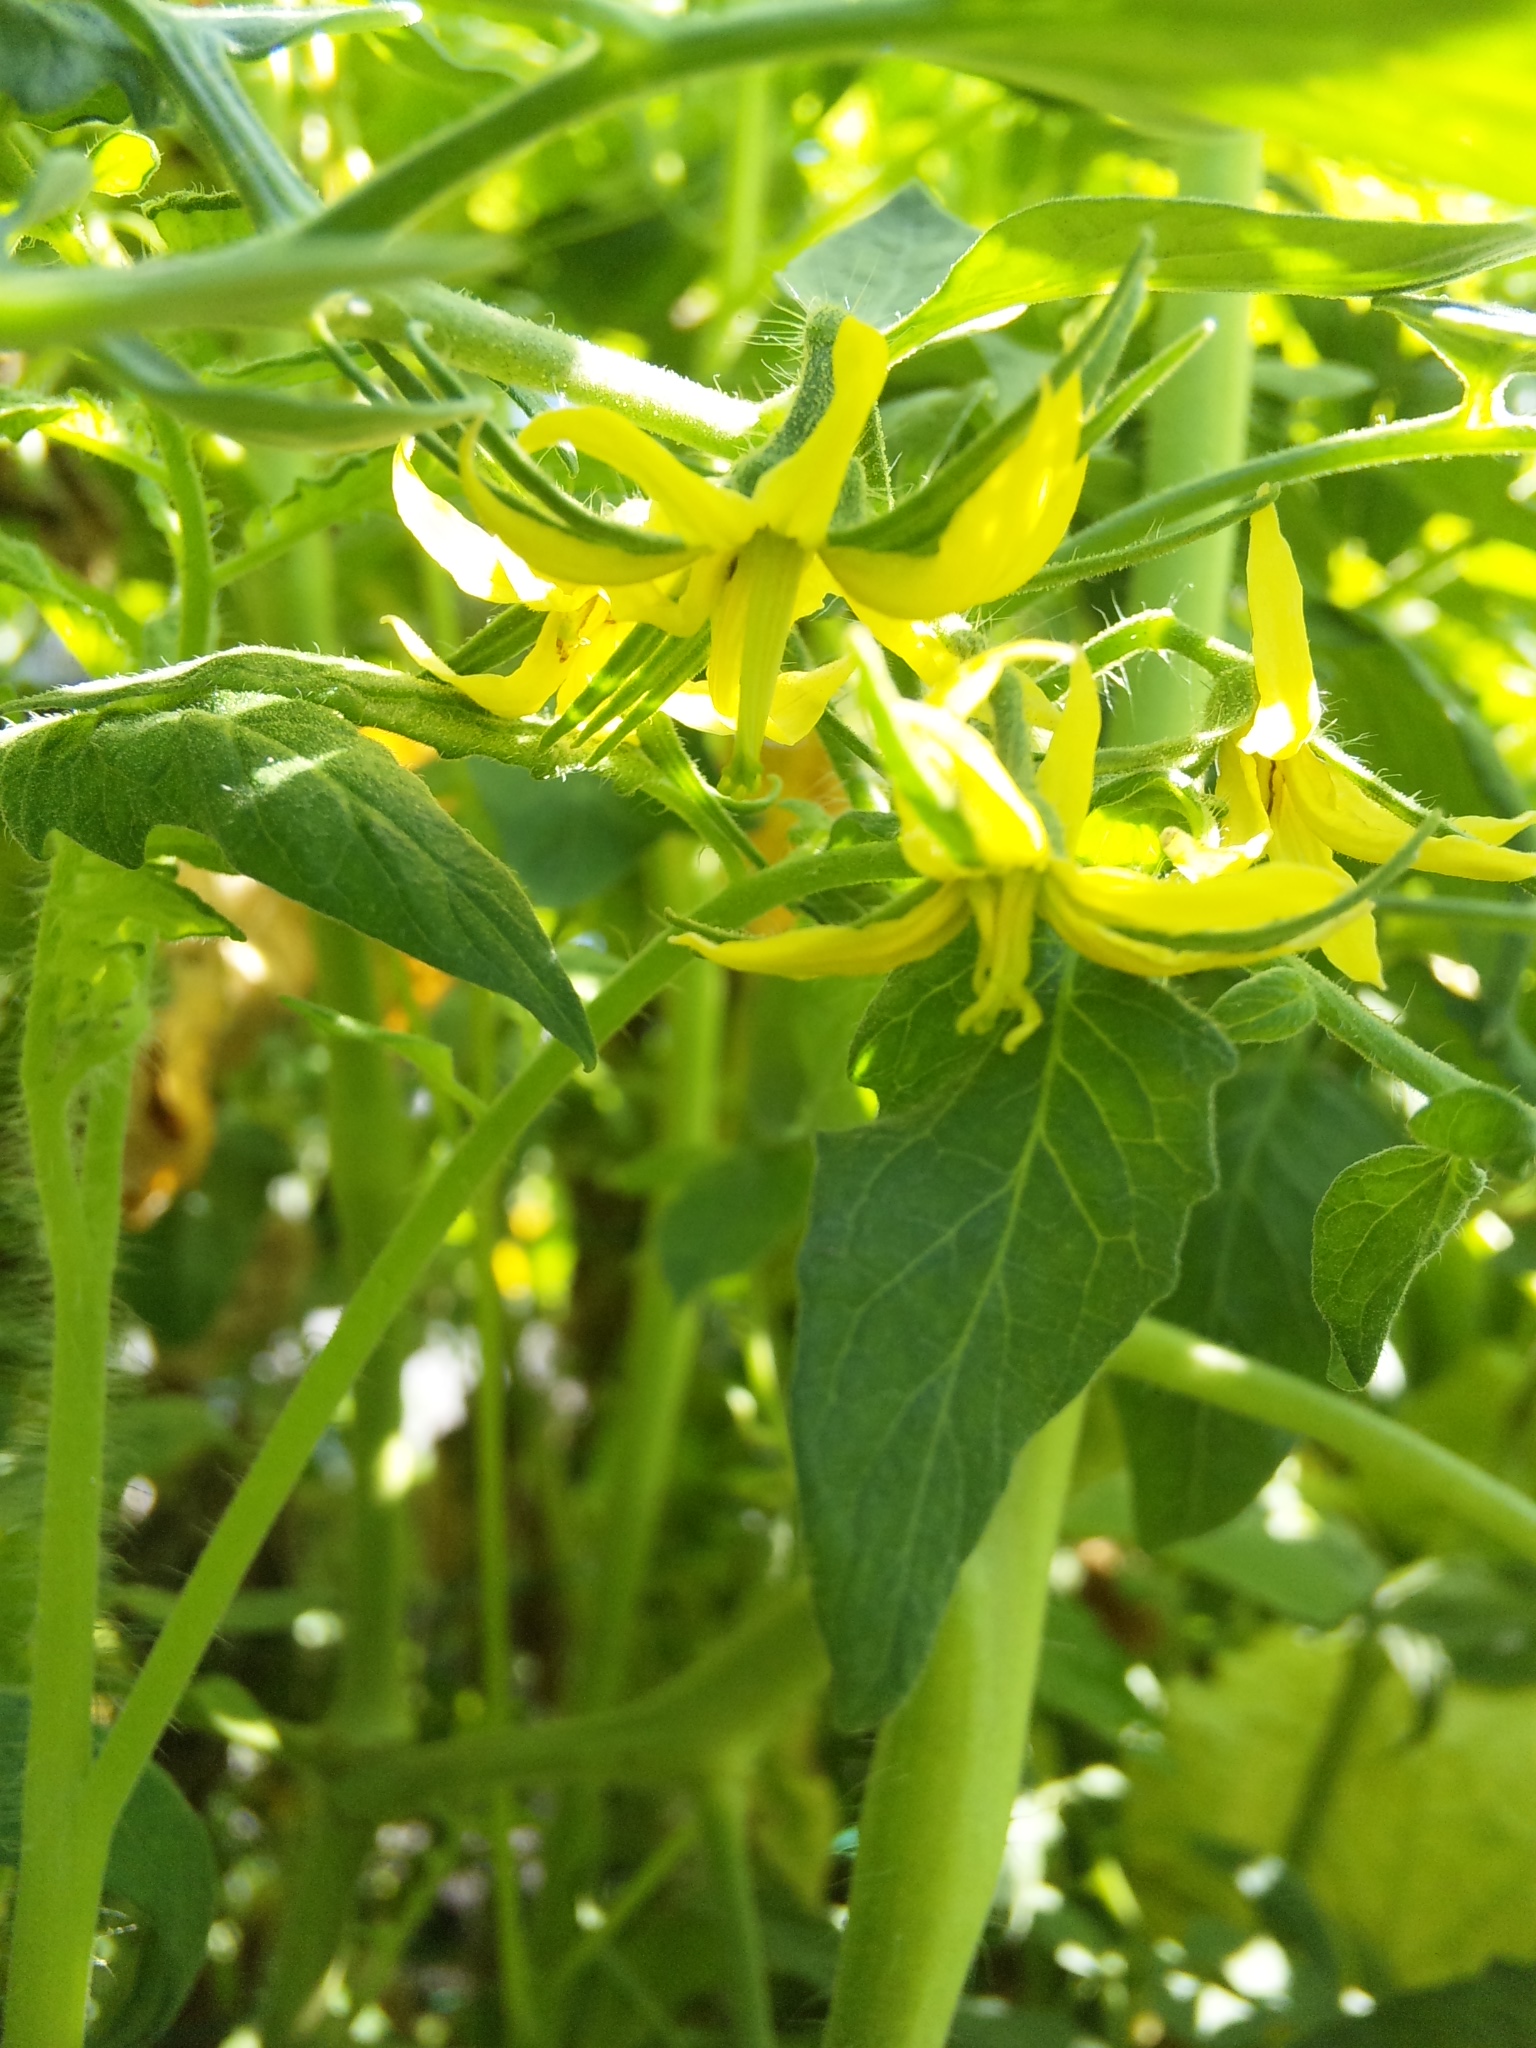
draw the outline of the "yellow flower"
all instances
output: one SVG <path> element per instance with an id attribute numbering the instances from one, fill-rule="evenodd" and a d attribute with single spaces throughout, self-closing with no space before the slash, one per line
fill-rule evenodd
<path id="1" fill-rule="evenodd" d="M 795 449 L 758 475 L 750 493 L 693 471 L 634 424 L 604 407 L 578 407 L 542 413 L 521 432 L 520 445 L 531 456 L 562 442 L 628 476 L 649 499 L 648 537 L 673 536 L 681 545 L 661 559 L 560 528 L 492 492 L 474 469 L 472 434 L 462 443 L 460 479 L 484 532 L 506 544 L 520 563 L 567 589 L 602 590 L 615 620 L 647 622 L 682 636 L 713 624 L 707 684 L 717 718 L 738 733 L 730 784 L 753 787 L 790 627 L 837 591 L 879 632 L 889 620 L 898 645 L 905 622 L 956 611 L 1011 593 L 1036 572 L 1062 539 L 1075 507 L 1085 465 L 1077 456 L 1081 393 L 1075 376 L 1057 393 L 1043 386 L 1030 429 L 951 514 L 931 552 L 889 553 L 839 543 L 830 531 L 854 454 L 883 388 L 888 358 L 883 337 L 854 318 L 845 318 L 831 346 L 831 394 L 818 420 Z"/>
<path id="2" fill-rule="evenodd" d="M 1225 807 L 1224 842 L 1244 860 L 1268 856 L 1311 866 L 1348 880 L 1333 854 L 1376 865 L 1387 861 L 1411 838 L 1415 826 L 1368 793 L 1370 774 L 1319 734 L 1321 707 L 1306 633 L 1300 580 L 1273 506 L 1265 506 L 1251 521 L 1247 580 L 1259 707 L 1247 731 L 1219 749 L 1217 793 Z M 1450 831 L 1429 838 L 1411 863 L 1417 870 L 1473 880 L 1522 881 L 1536 874 L 1536 856 L 1509 849 L 1503 843 L 1536 820 L 1536 810 L 1508 819 L 1467 815 L 1449 820 Z M 1382 977 L 1372 910 L 1366 906 L 1322 943 L 1327 957 L 1353 980 L 1380 985 Z"/>
<path id="3" fill-rule="evenodd" d="M 392 474 L 393 493 L 400 519 L 431 559 L 447 570 L 464 594 L 501 605 L 519 603 L 547 614 L 536 644 L 511 674 L 459 674 L 447 667 L 406 623 L 390 615 L 386 620 L 418 665 L 499 716 L 520 717 L 539 711 L 552 696 L 563 711 L 610 657 L 632 626 L 615 618 L 603 592 L 594 585 L 566 585 L 541 578 L 505 542 L 483 529 L 423 483 L 411 465 L 412 443 L 406 440 L 396 451 Z"/>
<path id="4" fill-rule="evenodd" d="M 854 927 L 819 926 L 759 939 L 714 941 L 689 933 L 678 941 L 729 967 L 802 979 L 879 973 L 934 953 L 974 919 L 979 939 L 973 1002 L 958 1020 L 961 1030 L 988 1030 L 1010 1010 L 1021 1018 L 1003 1042 L 1011 1051 L 1037 1027 L 1041 1013 L 1028 985 L 1035 918 L 1042 917 L 1077 951 L 1104 965 L 1140 976 L 1161 977 L 1264 959 L 1317 942 L 1315 933 L 1270 944 L 1251 936 L 1276 922 L 1307 916 L 1325 929 L 1329 908 L 1351 885 L 1342 873 L 1276 861 L 1195 881 L 1083 865 L 1075 852 L 1088 824 L 1101 716 L 1097 685 L 1084 657 L 1076 656 L 1066 700 L 1031 796 L 1023 791 L 978 731 L 941 704 L 904 701 L 878 682 L 878 657 L 866 640 L 867 703 L 891 773 L 903 855 L 915 872 L 937 885 L 895 915 Z M 1231 948 L 1180 946 L 1180 938 L 1233 934 Z"/>

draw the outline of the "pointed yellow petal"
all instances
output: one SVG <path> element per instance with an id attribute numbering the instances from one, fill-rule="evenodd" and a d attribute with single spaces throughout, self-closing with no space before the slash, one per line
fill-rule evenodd
<path id="1" fill-rule="evenodd" d="M 1287 763 L 1282 771 L 1277 764 L 1272 793 L 1272 853 L 1279 859 L 1328 869 L 1347 885 L 1350 879 L 1333 859 L 1330 849 L 1300 814 L 1295 800 L 1291 770 L 1295 763 Z M 1353 980 L 1376 986 L 1385 985 L 1376 940 L 1374 914 L 1367 908 L 1319 942 L 1326 958 Z"/>
<path id="2" fill-rule="evenodd" d="M 1191 933 L 1251 930 L 1280 920 L 1322 913 L 1352 886 L 1342 869 L 1271 860 L 1256 866 L 1230 869 L 1197 882 L 1156 878 L 1130 871 L 1086 867 L 1057 873 L 1058 883 L 1087 914 L 1099 919 L 1173 937 Z"/>
<path id="3" fill-rule="evenodd" d="M 1270 831 L 1269 815 L 1260 779 L 1263 772 L 1254 759 L 1229 740 L 1222 743 L 1217 754 L 1218 771 L 1215 794 L 1226 811 L 1222 835 L 1224 843 L 1248 847 L 1268 839 Z"/>
<path id="4" fill-rule="evenodd" d="M 1536 810 L 1528 810 L 1512 818 L 1466 815 L 1456 817 L 1450 820 L 1458 832 L 1492 845 L 1501 845 L 1536 822 Z"/>
<path id="5" fill-rule="evenodd" d="M 569 591 L 656 582 L 671 577 L 700 557 L 701 549 L 683 549 L 662 559 L 653 554 L 636 554 L 619 546 L 586 540 L 529 512 L 508 505 L 490 491 L 474 469 L 476 430 L 473 426 L 461 439 L 459 458 L 460 478 L 466 495 L 482 526 L 503 540 L 540 573 Z"/>
<path id="6" fill-rule="evenodd" d="M 925 783 L 946 807 L 957 812 L 970 833 L 978 868 L 996 873 L 1043 866 L 1049 856 L 1049 839 L 1039 812 L 1017 785 L 979 733 L 938 706 L 897 699 L 891 706 L 892 716 Z M 917 816 L 898 788 L 894 800 L 903 820 L 902 847 L 909 861 L 918 871 L 946 878 L 969 872 Z"/>
<path id="7" fill-rule="evenodd" d="M 1412 864 L 1416 870 L 1464 879 L 1497 882 L 1525 881 L 1536 875 L 1536 855 L 1502 847 L 1490 846 L 1479 840 L 1448 835 L 1431 838 L 1421 849 Z"/>
<path id="8" fill-rule="evenodd" d="M 1251 518 L 1247 581 L 1259 710 L 1239 744 L 1244 750 L 1276 761 L 1294 754 L 1314 732 L 1322 714 L 1306 632 L 1302 586 L 1273 505 L 1265 506 Z"/>
<path id="9" fill-rule="evenodd" d="M 883 336 L 851 316 L 842 322 L 832 346 L 833 395 L 827 409 L 800 448 L 765 472 L 756 485 L 752 502 L 761 520 L 808 549 L 819 548 L 837 505 L 850 462 L 884 384 L 889 356 Z"/>
<path id="10" fill-rule="evenodd" d="M 422 482 L 410 464 L 411 441 L 398 445 L 392 465 L 392 489 L 397 512 L 404 525 L 433 561 L 446 570 L 465 595 L 497 603 L 533 603 L 548 596 L 552 586 L 539 577 L 503 542 L 474 523 Z"/>
<path id="11" fill-rule="evenodd" d="M 1076 847 L 1091 806 L 1094 764 L 1101 728 L 1101 708 L 1096 680 L 1085 656 L 1079 651 L 1074 655 L 1064 709 L 1036 778 L 1040 794 L 1052 805 L 1061 826 L 1065 850 L 1070 856 Z"/>
<path id="12" fill-rule="evenodd" d="M 764 938 L 715 942 L 692 933 L 678 933 L 673 941 L 729 968 L 799 980 L 881 974 L 937 951 L 962 929 L 971 913 L 963 887 L 941 888 L 910 911 L 891 919 L 860 927 L 812 926 Z"/>
<path id="13" fill-rule="evenodd" d="M 933 554 L 913 555 L 831 545 L 822 550 L 829 569 L 850 597 L 894 617 L 930 618 L 1003 597 L 1027 583 L 1051 556 L 1066 534 L 1080 494 L 1087 461 L 1075 459 L 1081 394 L 1075 375 L 1057 395 L 1044 388 L 1031 428 L 1020 444 L 955 511 Z"/>
<path id="14" fill-rule="evenodd" d="M 490 673 L 460 673 L 451 669 L 405 621 L 393 615 L 385 615 L 382 622 L 390 626 L 404 649 L 421 668 L 441 682 L 450 683 L 477 704 L 501 717 L 523 717 L 539 709 L 549 694 L 548 688 L 536 689 L 536 679 L 528 673 L 527 660 L 509 675 Z"/>
<path id="15" fill-rule="evenodd" d="M 833 697 L 851 678 L 855 665 L 851 658 L 844 657 L 812 670 L 783 672 L 777 679 L 767 726 L 767 736 L 778 745 L 796 746 L 815 728 Z"/>
<path id="16" fill-rule="evenodd" d="M 520 445 L 532 454 L 564 442 L 631 478 L 664 516 L 669 528 L 689 543 L 715 551 L 740 548 L 762 522 L 746 498 L 688 468 L 645 431 L 606 407 L 589 406 L 549 410 L 535 417 L 519 436 Z"/>
<path id="17" fill-rule="evenodd" d="M 1313 832 L 1328 846 L 1353 858 L 1377 864 L 1387 859 L 1411 836 L 1412 827 L 1366 794 L 1354 781 L 1312 748 L 1306 746 L 1276 769 L 1277 779 L 1283 779 L 1288 798 Z"/>
<path id="18" fill-rule="evenodd" d="M 708 690 L 690 688 L 677 691 L 661 707 L 674 721 L 696 731 L 719 736 L 734 732 L 734 719 L 727 721 L 717 710 Z"/>
<path id="19" fill-rule="evenodd" d="M 855 615 L 871 631 L 882 646 L 901 657 L 911 667 L 930 695 L 941 699 L 945 690 L 961 672 L 961 660 L 935 622 L 897 619 L 866 606 L 845 591 L 837 589 Z M 824 557 L 817 557 L 818 563 L 824 566 Z"/>

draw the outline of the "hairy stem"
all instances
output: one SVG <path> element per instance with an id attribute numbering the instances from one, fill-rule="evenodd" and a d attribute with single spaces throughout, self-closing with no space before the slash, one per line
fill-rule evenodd
<path id="1" fill-rule="evenodd" d="M 54 1333 L 36 1612 L 32 1645 L 31 1717 L 23 1787 L 20 1863 L 12 1935 L 4 2036 L 13 2048 L 69 2048 L 83 2033 L 98 1903 L 112 1823 L 85 1810 L 93 1743 L 92 1722 L 111 1286 L 118 1238 L 123 1154 L 136 1041 L 131 1040 L 91 1076 L 83 1095 L 83 1135 L 76 1141 L 76 1093 L 55 1078 L 49 1030 L 35 1003 L 29 1006 L 21 1060 L 33 1163 L 52 1278 Z M 57 858 L 40 936 L 33 995 L 43 986 L 50 945 L 68 945 L 66 875 L 78 856 L 68 847 Z"/>
<path id="2" fill-rule="evenodd" d="M 913 1691 L 882 1727 L 861 1811 L 851 1906 L 823 2048 L 942 2048 L 986 1918 L 1001 1863 L 1011 1803 L 1019 1787 L 1042 1639 L 1049 1570 L 1082 1420 L 1081 1396 L 1026 1444 L 985 1532 L 961 1572 L 927 1664 Z"/>

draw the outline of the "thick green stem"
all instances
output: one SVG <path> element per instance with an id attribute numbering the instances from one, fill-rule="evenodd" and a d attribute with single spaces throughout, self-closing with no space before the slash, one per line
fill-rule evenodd
<path id="1" fill-rule="evenodd" d="M 1081 1396 L 1033 1438 L 1018 1456 L 1007 1490 L 961 1572 L 927 1664 L 914 1690 L 881 1729 L 861 1812 L 851 1907 L 823 2048 L 942 2048 L 996 1888 L 1011 1805 L 1019 1786 L 1040 1653 L 1051 1563 L 1081 1424 Z"/>
<path id="2" fill-rule="evenodd" d="M 732 2017 L 732 2048 L 774 2048 L 775 2039 L 762 1932 L 753 1884 L 747 1834 L 748 1786 L 744 1772 L 732 1771 L 711 1776 L 702 1788 L 698 1800 L 701 1832 L 710 1867 L 717 1910 L 726 1936 L 722 1959 Z"/>
<path id="3" fill-rule="evenodd" d="M 23 1788 L 21 1852 L 12 1934 L 5 2035 L 12 2048 L 68 2048 L 82 2036 L 98 1904 L 112 1824 L 85 1811 L 93 1744 L 92 1722 L 111 1286 L 118 1238 L 123 1153 L 135 1047 L 133 1039 L 91 1076 L 85 1092 L 83 1136 L 77 1145 L 75 1092 L 55 1078 L 49 1015 L 30 1004 L 21 1066 L 33 1162 L 52 1277 L 54 1334 L 36 1614 L 32 1645 L 31 1717 Z M 67 849 L 56 864 L 54 889 L 44 915 L 34 993 L 44 984 L 46 951 L 67 909 L 62 872 L 77 857 Z"/>
<path id="4" fill-rule="evenodd" d="M 1153 1318 L 1145 1318 L 1107 1362 L 1107 1368 L 1313 1440 L 1377 1475 L 1406 1495 L 1433 1499 L 1522 1558 L 1536 1563 L 1536 1502 L 1463 1458 L 1384 1415 L 1366 1401 L 1271 1367 Z"/>
<path id="5" fill-rule="evenodd" d="M 510 1607 L 512 1594 L 506 1493 L 507 1437 L 505 1314 L 492 1264 L 492 1250 L 501 1226 L 496 1185 L 489 1181 L 481 1192 L 477 1216 L 476 1261 L 476 1325 L 480 1343 L 481 1373 L 474 1409 L 476 1539 L 480 1605 L 482 1686 L 488 1727 L 506 1727 L 512 1716 Z M 536 1995 L 523 1917 L 521 1883 L 509 1840 L 514 1808 L 506 1788 L 495 1787 L 487 1805 L 500 1999 L 507 2040 L 514 2043 L 534 2044 L 540 2037 Z M 496 1010 L 487 992 L 475 989 L 471 996 L 475 1051 L 475 1085 L 483 1099 L 493 1094 L 496 1074 Z"/>
<path id="6" fill-rule="evenodd" d="M 164 461 L 176 523 L 175 556 L 179 587 L 177 659 L 183 662 L 212 652 L 216 645 L 214 564 L 209 508 L 201 474 L 186 430 L 161 408 L 150 406 L 148 412 Z"/>
<path id="7" fill-rule="evenodd" d="M 1166 346 L 1208 318 L 1216 329 L 1201 351 L 1153 397 L 1147 409 L 1143 490 L 1154 492 L 1232 468 L 1246 453 L 1252 351 L 1248 333 L 1248 298 L 1233 294 L 1168 294 L 1156 314 L 1155 346 Z M 1213 635 L 1223 632 L 1234 545 L 1233 530 L 1226 527 L 1171 554 L 1140 565 L 1132 580 L 1133 603 L 1137 609 L 1176 605 L 1182 618 L 1201 632 Z M 1145 659 L 1140 664 L 1116 722 L 1116 740 L 1135 744 L 1187 731 L 1197 719 L 1206 682 L 1202 672 L 1180 661 Z M 1182 140 L 1170 151 L 1183 195 L 1251 204 L 1262 182 L 1262 148 L 1257 136 L 1233 131 Z"/>

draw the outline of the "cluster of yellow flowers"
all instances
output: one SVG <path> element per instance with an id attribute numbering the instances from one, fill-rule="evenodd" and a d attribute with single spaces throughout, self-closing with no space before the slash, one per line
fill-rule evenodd
<path id="1" fill-rule="evenodd" d="M 732 968 L 799 978 L 876 974 L 935 953 L 973 920 L 978 938 L 974 999 L 960 1027 L 985 1031 L 1011 1013 L 1010 1049 L 1034 1030 L 1041 1014 L 1028 986 L 1034 921 L 1043 917 L 1079 954 L 1125 972 L 1154 978 L 1258 961 L 1316 945 L 1355 981 L 1380 983 L 1373 913 L 1334 854 L 1377 865 L 1403 849 L 1416 827 L 1370 792 L 1370 777 L 1320 734 L 1321 706 L 1305 630 L 1300 581 L 1273 506 L 1253 517 L 1247 570 L 1258 706 L 1248 727 L 1219 748 L 1215 823 L 1204 836 L 1164 832 L 1164 873 L 1100 865 L 1085 857 L 1104 837 L 1090 827 L 1101 712 L 1098 682 L 1079 652 L 1060 708 L 1028 689 L 1049 742 L 1025 790 L 972 720 L 1023 642 L 962 661 L 940 622 L 1023 587 L 1065 537 L 1082 486 L 1081 397 L 1076 377 L 1042 387 L 1029 431 L 954 508 L 930 552 L 887 552 L 839 543 L 833 517 L 887 373 L 884 340 L 853 317 L 834 336 L 830 400 L 807 436 L 745 491 L 691 469 L 632 423 L 602 407 L 561 408 L 535 418 L 519 438 L 530 456 L 562 442 L 628 476 L 643 494 L 617 518 L 674 547 L 644 552 L 564 529 L 492 491 L 477 470 L 474 436 L 463 441 L 459 475 L 473 521 L 423 484 L 404 445 L 395 459 L 395 499 L 405 525 L 468 594 L 544 612 L 538 643 L 511 675 L 455 675 L 401 622 L 392 622 L 419 663 L 496 713 L 516 717 L 572 703 L 637 624 L 684 637 L 712 628 L 704 686 L 681 689 L 664 706 L 679 722 L 736 736 L 725 787 L 755 789 L 764 737 L 792 746 L 807 735 L 858 669 L 863 704 L 882 750 L 906 861 L 920 881 L 889 910 L 857 926 L 812 926 L 766 937 L 716 941 L 689 933 L 679 941 Z M 1437 874 L 1510 881 L 1536 876 L 1536 858 L 1503 845 L 1536 815 L 1457 818 L 1418 848 L 1412 865 Z M 836 594 L 855 615 L 851 656 L 805 672 L 781 667 L 791 627 Z M 886 677 L 882 645 L 908 661 L 928 692 L 921 702 L 898 695 Z"/>

